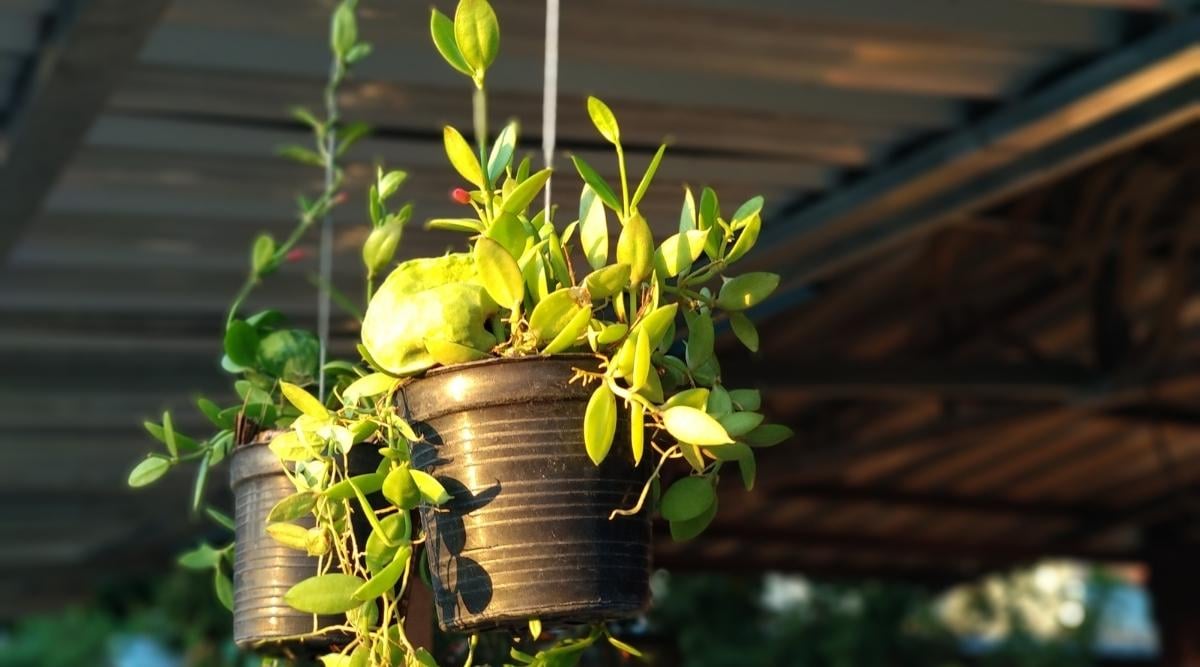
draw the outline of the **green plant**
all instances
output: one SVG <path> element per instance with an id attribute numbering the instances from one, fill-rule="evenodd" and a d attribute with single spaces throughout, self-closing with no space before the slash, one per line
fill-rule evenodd
<path id="1" fill-rule="evenodd" d="M 424 538 L 409 518 L 416 506 L 438 506 L 451 498 L 440 482 L 412 465 L 412 446 L 419 438 L 399 412 L 392 396 L 404 382 L 436 365 L 448 366 L 487 358 L 589 353 L 601 360 L 600 371 L 578 369 L 572 381 L 594 385 L 582 427 L 586 452 L 597 466 L 609 455 L 621 409 L 628 412 L 633 459 L 639 463 L 650 448 L 659 458 L 634 507 L 613 507 L 613 516 L 641 512 L 668 461 L 682 459 L 692 471 L 667 488 L 658 504 L 676 539 L 691 539 L 709 524 L 717 511 L 716 486 L 723 465 L 736 463 L 747 490 L 755 483 L 754 448 L 774 446 L 792 435 L 786 427 L 764 423 L 757 390 L 725 388 L 714 349 L 717 319 L 724 317 L 747 349 L 757 350 L 758 334 L 744 312 L 774 291 L 779 277 L 769 273 L 725 273 L 752 249 L 761 228 L 762 197 L 751 198 L 726 219 L 713 190 L 686 191 L 678 231 L 656 245 L 649 225 L 639 209 L 667 147 L 660 148 L 635 188 L 630 188 L 617 119 L 602 101 L 589 97 L 588 111 L 600 135 L 614 146 L 620 178 L 620 195 L 589 165 L 575 156 L 581 187 L 579 219 L 559 228 L 552 210 L 529 210 L 552 176 L 550 168 L 532 172 L 529 159 L 516 161 L 518 126 L 511 122 L 489 141 L 486 124 L 486 74 L 499 49 L 499 22 L 486 0 L 460 0 L 453 19 L 432 10 L 432 40 L 446 61 L 474 82 L 474 147 L 452 126 L 443 129 L 447 158 L 474 190 L 456 189 L 454 198 L 475 213 L 470 217 L 430 220 L 428 227 L 468 233 L 470 251 L 401 262 L 376 289 L 375 279 L 391 265 L 412 207 L 389 210 L 388 202 L 404 180 L 403 172 L 380 170 L 367 198 L 372 230 L 363 247 L 368 305 L 362 321 L 362 366 L 337 361 L 322 365 L 315 336 L 288 328 L 272 310 L 240 320 L 237 313 L 248 293 L 278 266 L 308 229 L 340 202 L 338 158 L 366 128 L 339 123 L 335 93 L 348 67 L 370 49 L 358 40 L 353 0 L 343 0 L 334 11 L 331 26 L 332 65 L 324 119 L 300 109 L 295 116 L 312 127 L 315 148 L 287 147 L 285 155 L 325 170 L 325 190 L 314 200 L 301 200 L 297 228 L 281 245 L 264 235 L 254 243 L 250 274 L 227 315 L 224 367 L 235 375 L 240 404 L 224 409 L 202 398 L 197 405 L 219 430 L 208 441 L 195 441 L 174 431 L 169 414 L 148 429 L 168 450 L 142 461 L 129 477 L 132 486 L 148 485 L 181 461 L 200 461 L 194 506 L 200 508 L 206 473 L 255 427 L 286 428 L 269 444 L 296 490 L 269 512 L 267 530 L 277 542 L 317 558 L 316 574 L 292 588 L 284 598 L 296 609 L 317 615 L 346 613 L 347 623 L 321 631 L 349 633 L 353 638 L 322 659 L 329 666 L 432 665 L 434 658 L 404 635 L 405 598 Z M 628 654 L 638 654 L 598 624 L 581 637 L 564 637 L 535 653 L 512 650 L 515 663 L 551 667 L 576 664 L 582 651 L 602 638 Z M 213 569 L 218 596 L 229 601 L 233 544 L 218 548 L 204 545 L 180 558 L 184 566 Z M 351 474 L 349 452 L 362 446 L 377 449 L 381 461 L 373 473 Z M 369 538 L 361 541 L 352 527 L 355 516 L 370 524 Z M 576 273 L 575 240 L 590 271 Z M 609 212 L 620 222 L 613 249 Z M 207 514 L 228 526 L 228 518 L 208 507 Z M 532 637 L 542 635 L 539 621 L 530 620 Z"/>

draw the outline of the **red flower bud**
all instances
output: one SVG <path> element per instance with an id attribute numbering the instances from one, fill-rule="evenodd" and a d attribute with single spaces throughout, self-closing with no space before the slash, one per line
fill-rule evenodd
<path id="1" fill-rule="evenodd" d="M 344 192 L 338 192 L 331 200 L 334 205 L 339 205 L 345 202 L 348 198 L 347 194 L 343 191 Z"/>
<path id="2" fill-rule="evenodd" d="M 463 205 L 469 204 L 471 200 L 469 192 L 462 188 L 454 188 L 450 194 L 452 199 L 456 202 Z"/>
<path id="3" fill-rule="evenodd" d="M 285 255 L 285 260 L 290 263 L 298 262 L 308 258 L 310 254 L 308 250 L 304 248 L 294 248 Z"/>

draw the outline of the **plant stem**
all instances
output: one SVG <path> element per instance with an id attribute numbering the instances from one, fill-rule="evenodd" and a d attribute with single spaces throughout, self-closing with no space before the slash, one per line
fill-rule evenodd
<path id="1" fill-rule="evenodd" d="M 620 144 L 616 144 L 616 150 L 618 159 L 619 175 L 621 183 L 623 203 L 623 207 L 622 224 L 630 217 L 630 203 L 628 187 L 624 152 Z"/>

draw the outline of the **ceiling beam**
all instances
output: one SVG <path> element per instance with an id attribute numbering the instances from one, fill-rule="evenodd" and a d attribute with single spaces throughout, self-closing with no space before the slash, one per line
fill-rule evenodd
<path id="1" fill-rule="evenodd" d="M 144 41 L 168 4 L 168 0 L 89 0 L 65 4 L 39 53 L 26 86 L 16 101 L 17 111 L 7 125 L 8 144 L 4 148 L 4 161 L 0 169 L 0 263 L 4 260 L 42 204 L 119 81 L 121 73 L 135 61 Z"/>
<path id="2" fill-rule="evenodd" d="M 1118 51 L 1056 83 L 853 183 L 811 205 L 800 202 L 795 210 L 784 209 L 769 227 L 751 260 L 759 266 L 784 267 L 785 291 L 794 294 L 812 282 L 987 204 L 1200 118 L 1200 17 L 1190 17 Z M 790 299 L 781 295 L 774 307 L 786 307 Z"/>

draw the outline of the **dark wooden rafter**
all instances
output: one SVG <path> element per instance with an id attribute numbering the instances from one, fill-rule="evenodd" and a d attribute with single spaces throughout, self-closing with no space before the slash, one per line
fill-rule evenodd
<path id="1" fill-rule="evenodd" d="M 1117 52 L 1046 89 L 940 141 L 850 187 L 844 188 L 814 205 L 783 212 L 768 228 L 752 261 L 762 267 L 786 267 L 784 292 L 793 295 L 775 299 L 775 309 L 792 306 L 796 289 L 913 236 L 928 231 L 1002 197 L 1175 128 L 1200 116 L 1200 45 L 1200 17 L 1187 18 Z"/>
<path id="2" fill-rule="evenodd" d="M 62 3 L 47 41 L 41 45 L 26 85 L 16 101 L 17 109 L 6 129 L 9 138 L 0 172 L 0 264 L 38 211 L 128 66 L 136 59 L 142 45 L 170 0 L 81 0 Z"/>

